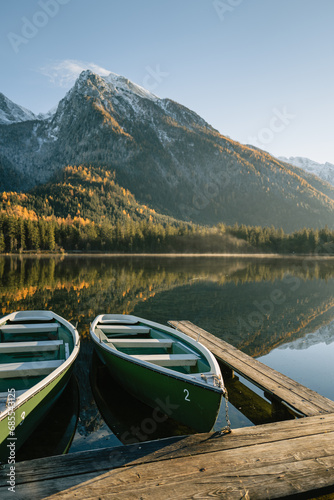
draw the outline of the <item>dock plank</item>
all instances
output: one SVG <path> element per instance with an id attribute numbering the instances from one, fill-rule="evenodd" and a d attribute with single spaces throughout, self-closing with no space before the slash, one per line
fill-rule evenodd
<path id="1" fill-rule="evenodd" d="M 231 434 L 220 436 L 213 433 L 171 438 L 121 447 L 75 453 L 67 455 L 16 463 L 16 498 L 35 499 L 49 498 L 53 500 L 76 498 L 118 498 L 122 499 L 139 498 L 205 498 L 215 495 L 221 498 L 240 498 L 248 492 L 249 498 L 269 499 L 311 491 L 322 492 L 322 488 L 334 488 L 334 414 L 232 430 Z M 8 467 L 0 471 L 0 497 L 4 500 L 13 496 L 6 486 Z"/>
<path id="2" fill-rule="evenodd" d="M 234 431 L 229 435 L 217 438 L 212 434 L 197 435 L 169 440 L 127 446 L 114 449 L 98 450 L 96 454 L 86 452 L 86 462 L 77 468 L 83 453 L 17 464 L 17 484 L 23 479 L 22 472 L 25 468 L 25 479 L 31 485 L 22 483 L 26 496 L 30 487 L 35 498 L 72 498 L 75 491 L 75 498 L 168 498 L 191 498 L 197 495 L 204 497 L 219 491 L 222 498 L 239 498 L 248 491 L 251 498 L 278 498 L 283 495 L 305 491 L 316 484 L 322 488 L 333 484 L 334 446 L 334 416 L 308 418 L 297 422 L 283 422 Z M 54 463 L 52 469 L 55 474 L 51 480 L 47 472 L 51 459 Z M 37 480 L 35 473 L 41 474 L 43 462 L 46 468 L 44 479 Z M 261 496 L 254 496 L 257 491 L 262 491 Z M 101 451 L 105 454 L 101 464 Z M 58 464 L 63 463 L 63 468 L 59 470 Z M 68 466 L 70 461 L 75 469 Z M 0 488 L 1 498 L 5 498 Z M 300 425 L 305 421 L 309 425 Z M 102 471 L 107 466 L 108 472 Z M 331 474 L 326 474 L 330 468 Z"/>
<path id="3" fill-rule="evenodd" d="M 168 321 L 170 325 L 188 335 L 194 339 L 198 339 L 206 347 L 223 363 L 280 401 L 285 402 L 298 412 L 305 416 L 311 416 L 334 412 L 334 402 L 275 370 L 265 365 L 259 361 L 251 357 L 229 344 L 188 321 Z"/>
<path id="4" fill-rule="evenodd" d="M 79 487 L 72 488 L 47 497 L 50 500 L 94 499 L 98 498 L 109 499 L 181 499 L 210 498 L 214 497 L 231 500 L 235 499 L 246 498 L 265 500 L 304 493 L 313 489 L 315 494 L 320 491 L 318 487 L 315 491 L 314 484 L 319 484 L 323 488 L 330 487 L 332 483 L 332 475 L 324 473 L 324 469 L 334 468 L 334 456 L 321 458 L 321 464 L 313 458 L 302 462 L 271 463 L 262 463 L 262 453 L 268 454 L 266 449 L 258 452 L 257 464 L 252 462 L 240 467 L 240 461 L 243 457 L 235 457 L 231 454 L 225 454 L 224 463 L 215 461 L 215 457 L 189 457 L 186 463 L 181 459 L 173 460 L 166 472 L 166 465 L 161 463 L 151 464 L 145 464 L 131 468 L 109 472 L 96 478 L 87 477 L 85 482 L 81 483 Z"/>

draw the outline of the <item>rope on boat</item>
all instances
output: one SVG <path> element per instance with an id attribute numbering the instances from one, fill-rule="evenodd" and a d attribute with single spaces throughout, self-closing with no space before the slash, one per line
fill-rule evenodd
<path id="1" fill-rule="evenodd" d="M 227 425 L 220 430 L 219 433 L 221 435 L 227 434 L 232 432 L 231 429 L 231 423 L 229 418 L 228 399 L 228 392 L 225 387 L 225 392 L 224 396 L 225 400 L 225 416 Z"/>
<path id="2" fill-rule="evenodd" d="M 224 390 L 225 408 L 225 415 L 226 423 L 227 425 L 220 430 L 217 434 L 219 435 L 223 435 L 229 433 L 231 433 L 231 423 L 229 418 L 228 397 L 228 392 L 222 381 L 221 377 L 218 376 L 214 374 L 208 375 L 201 374 L 201 378 L 205 380 L 207 383 L 209 378 L 212 378 L 214 386 L 217 386 Z"/>
<path id="3" fill-rule="evenodd" d="M 225 399 L 225 416 L 227 425 L 220 430 L 216 431 L 213 435 L 212 437 L 214 438 L 218 438 L 226 435 L 232 432 L 231 425 L 231 423 L 229 419 L 228 406 L 228 394 L 226 390 L 225 391 L 224 397 Z"/>
<path id="4" fill-rule="evenodd" d="M 221 377 L 214 374 L 206 375 L 202 373 L 201 376 L 201 378 L 207 382 L 208 382 L 209 378 L 213 380 L 213 385 L 218 387 L 222 389 L 224 392 L 225 394 L 226 389 L 223 384 Z"/>

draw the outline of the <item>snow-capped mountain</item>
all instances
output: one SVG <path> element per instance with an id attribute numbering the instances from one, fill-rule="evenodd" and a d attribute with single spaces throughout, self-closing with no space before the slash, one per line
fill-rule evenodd
<path id="1" fill-rule="evenodd" d="M 307 158 L 301 157 L 292 157 L 288 158 L 284 157 L 278 157 L 279 160 L 289 163 L 302 169 L 310 173 L 319 177 L 334 186 L 334 164 L 327 162 L 325 164 L 321 164 Z"/>
<path id="2" fill-rule="evenodd" d="M 142 87 L 115 73 L 102 77 L 88 70 L 81 73 L 74 85 L 59 103 L 55 112 L 19 123 L 0 125 L 0 189 L 28 189 L 38 184 L 47 182 L 66 165 L 102 166 L 116 172 L 117 183 L 131 191 L 139 202 L 150 206 L 160 212 L 185 220 L 214 225 L 219 222 L 282 227 L 287 231 L 307 227 L 334 226 L 334 187 L 299 168 L 284 163 L 261 150 L 242 145 L 221 134 L 193 111 L 169 99 L 161 99 Z"/>
<path id="3" fill-rule="evenodd" d="M 6 124 L 6 125 L 19 122 L 36 119 L 34 113 L 21 106 L 17 105 L 1 93 L 0 94 L 0 124 Z"/>
<path id="4" fill-rule="evenodd" d="M 149 91 L 142 87 L 134 83 L 122 76 L 118 75 L 114 73 L 110 73 L 110 74 L 103 78 L 104 80 L 112 85 L 116 92 L 123 93 L 129 92 L 136 95 L 140 97 L 146 98 L 156 102 L 160 100 L 158 97 Z"/>

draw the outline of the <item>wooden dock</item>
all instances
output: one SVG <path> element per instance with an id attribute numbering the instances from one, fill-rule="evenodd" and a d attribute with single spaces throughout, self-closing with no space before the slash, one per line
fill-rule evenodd
<path id="1" fill-rule="evenodd" d="M 0 471 L 0 499 L 15 498 L 21 500 L 110 499 L 138 499 L 147 500 L 220 498 L 231 499 L 317 498 L 325 495 L 327 499 L 334 498 L 334 403 L 246 355 L 238 350 L 188 322 L 170 322 L 173 326 L 195 338 L 200 334 L 200 339 L 232 373 L 236 371 L 260 387 L 271 397 L 306 417 L 233 430 L 230 434 L 211 433 L 165 439 L 112 448 L 107 448 L 24 462 L 16 464 L 16 488 L 14 496 L 7 488 L 8 466 Z"/>
<path id="2" fill-rule="evenodd" d="M 230 376 L 235 371 L 263 390 L 268 395 L 274 400 L 288 406 L 302 416 L 312 416 L 329 413 L 334 413 L 334 402 L 322 396 L 288 377 L 256 360 L 227 343 L 202 329 L 188 321 L 169 321 L 170 325 L 195 339 L 199 339 L 200 342 L 212 352 L 219 361 L 230 369 Z"/>

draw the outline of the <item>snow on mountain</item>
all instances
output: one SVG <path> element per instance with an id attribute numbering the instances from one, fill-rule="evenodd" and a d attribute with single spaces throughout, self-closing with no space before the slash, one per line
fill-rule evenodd
<path id="1" fill-rule="evenodd" d="M 160 100 L 157 96 L 152 93 L 144 88 L 134 83 L 122 76 L 118 75 L 114 73 L 110 73 L 110 74 L 102 78 L 107 82 L 112 85 L 116 93 L 119 92 L 123 93 L 124 92 L 129 92 L 138 96 L 149 99 L 153 101 Z"/>
<path id="2" fill-rule="evenodd" d="M 0 166 L 5 171 L 15 170 L 24 181 L 24 190 L 48 181 L 66 165 L 98 165 L 116 172 L 118 183 L 133 193 L 141 203 L 148 204 L 157 211 L 185 220 L 208 224 L 215 224 L 222 221 L 232 225 L 236 222 L 248 225 L 272 225 L 291 231 L 304 227 L 333 227 L 334 187 L 305 171 L 279 161 L 263 151 L 244 146 L 222 135 L 192 110 L 170 99 L 162 99 L 124 77 L 112 73 L 101 76 L 87 69 L 81 73 L 74 85 L 59 103 L 55 112 L 37 116 L 24 114 L 19 119 L 31 120 L 23 123 L 15 123 L 19 111 L 12 105 L 12 114 L 6 115 L 6 125 L 0 123 Z M 9 182 L 2 189 L 12 188 Z"/>
<path id="3" fill-rule="evenodd" d="M 321 164 L 307 158 L 301 157 L 292 157 L 288 158 L 284 157 L 278 157 L 279 160 L 284 162 L 289 163 L 306 171 L 312 174 L 317 176 L 322 179 L 334 186 L 334 164 L 327 162 L 325 164 Z"/>
<path id="4" fill-rule="evenodd" d="M 0 124 L 9 124 L 31 120 L 37 119 L 33 112 L 30 111 L 23 107 L 16 104 L 9 99 L 4 95 L 0 92 Z"/>

